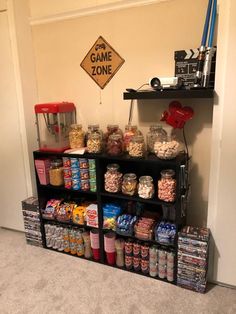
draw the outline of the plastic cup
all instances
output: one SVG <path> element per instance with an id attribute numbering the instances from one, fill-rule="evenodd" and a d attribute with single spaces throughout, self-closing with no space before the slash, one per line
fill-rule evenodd
<path id="1" fill-rule="evenodd" d="M 109 265 L 114 265 L 116 260 L 116 256 L 115 252 L 106 252 L 107 262 Z"/>
<path id="2" fill-rule="evenodd" d="M 99 261 L 100 259 L 100 249 L 98 249 L 92 248 L 93 255 L 93 259 L 96 261 Z"/>

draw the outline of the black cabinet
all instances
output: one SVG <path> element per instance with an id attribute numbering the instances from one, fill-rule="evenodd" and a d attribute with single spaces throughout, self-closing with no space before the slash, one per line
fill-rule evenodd
<path id="1" fill-rule="evenodd" d="M 68 200 L 73 200 L 82 199 L 93 202 L 97 202 L 98 206 L 98 225 L 100 244 L 100 263 L 106 264 L 106 256 L 104 250 L 104 233 L 108 231 L 103 229 L 103 213 L 102 208 L 103 204 L 110 202 L 129 201 L 142 203 L 152 211 L 158 211 L 162 215 L 162 206 L 169 204 L 158 199 L 157 194 L 157 182 L 160 177 L 160 172 L 165 169 L 173 169 L 175 172 L 175 177 L 177 181 L 177 194 L 176 201 L 170 204 L 175 208 L 175 219 L 174 223 L 177 225 L 178 229 L 185 224 L 185 198 L 188 190 L 187 173 L 187 158 L 184 154 L 172 160 L 161 160 L 153 155 L 148 155 L 143 158 L 137 159 L 132 158 L 126 155 L 115 157 L 108 156 L 104 154 L 95 155 L 91 154 L 78 155 L 72 154 L 54 153 L 34 151 L 34 160 L 38 159 L 49 158 L 49 159 L 67 157 L 95 159 L 97 183 L 97 192 L 85 191 L 80 191 L 47 185 L 41 185 L 36 173 L 37 189 L 40 209 L 44 209 L 48 200 L 52 198 L 58 198 Z M 134 172 L 139 177 L 144 175 L 148 175 L 152 176 L 155 188 L 155 193 L 153 199 L 145 199 L 141 198 L 137 195 L 133 196 L 128 196 L 121 193 L 109 193 L 104 190 L 104 175 L 107 165 L 111 163 L 117 163 L 120 167 L 120 172 L 125 173 Z M 90 231 L 91 227 L 75 224 L 71 222 L 62 223 L 54 221 L 56 222 L 52 222 L 59 225 L 74 226 L 82 227 Z M 46 248 L 44 224 L 49 222 L 41 217 L 44 246 Z M 160 247 L 168 247 L 168 245 L 159 244 L 154 240 L 146 240 L 142 242 L 160 245 Z M 177 255 L 177 240 L 175 243 L 170 245 Z M 174 283 L 176 282 L 176 273 Z M 131 238 L 136 239 L 133 235 Z M 144 274 L 140 272 L 141 276 Z"/>

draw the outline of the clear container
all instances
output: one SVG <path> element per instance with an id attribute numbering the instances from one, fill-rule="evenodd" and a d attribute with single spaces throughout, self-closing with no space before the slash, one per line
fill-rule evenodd
<path id="1" fill-rule="evenodd" d="M 115 156 L 121 155 L 123 152 L 123 140 L 121 135 L 119 134 L 111 134 L 108 139 L 106 147 L 106 151 L 108 155 Z"/>
<path id="2" fill-rule="evenodd" d="M 117 164 L 108 164 L 106 173 L 104 175 L 105 184 L 104 185 L 105 191 L 113 193 L 116 193 L 120 191 L 121 190 L 122 178 L 122 173 L 119 172 L 119 165 Z"/>
<path id="3" fill-rule="evenodd" d="M 133 173 L 128 173 L 123 176 L 122 187 L 122 193 L 126 195 L 130 195 L 132 196 L 136 193 L 137 187 L 137 176 Z"/>
<path id="4" fill-rule="evenodd" d="M 184 146 L 182 142 L 175 136 L 167 136 L 166 138 L 160 139 L 157 140 L 154 145 L 154 151 L 156 155 L 158 158 L 167 160 L 172 159 L 178 156 L 179 153 L 184 151 Z"/>
<path id="5" fill-rule="evenodd" d="M 176 179 L 174 179 L 175 173 L 175 171 L 171 169 L 169 169 L 161 171 L 161 178 L 162 179 L 158 180 L 158 198 L 161 200 L 168 202 L 174 202 L 176 198 Z"/>
<path id="6" fill-rule="evenodd" d="M 92 153 L 96 154 L 97 153 L 101 153 L 102 151 L 102 139 L 101 134 L 97 133 L 92 133 L 88 135 L 87 145 L 87 149 L 88 153 Z"/>
<path id="7" fill-rule="evenodd" d="M 139 158 L 144 156 L 145 151 L 145 147 L 144 138 L 142 135 L 135 135 L 131 140 L 129 144 L 129 148 L 128 152 L 131 157 L 135 157 Z"/>
<path id="8" fill-rule="evenodd" d="M 129 144 L 131 140 L 134 136 L 138 134 L 138 129 L 136 125 L 126 125 L 125 128 L 124 137 L 123 135 L 124 141 L 124 151 L 128 152 L 129 146 Z"/>
<path id="9" fill-rule="evenodd" d="M 154 187 L 153 180 L 151 176 L 142 176 L 139 178 L 138 193 L 139 197 L 146 199 L 151 199 L 154 195 Z"/>
<path id="10" fill-rule="evenodd" d="M 155 142 L 163 142 L 167 137 L 167 133 L 163 128 L 161 125 L 151 125 L 148 133 L 147 134 L 147 138 L 146 136 L 147 142 L 147 151 L 151 153 L 154 153 L 154 146 Z"/>
<path id="11" fill-rule="evenodd" d="M 75 106 L 73 103 L 63 102 L 56 102 L 54 103 L 37 104 L 34 108 L 36 116 L 37 136 L 38 136 L 39 150 L 42 151 L 62 152 L 69 148 L 69 129 L 71 124 L 75 123 Z"/>
<path id="12" fill-rule="evenodd" d="M 83 130 L 82 129 L 82 125 L 80 124 L 72 124 L 71 127 L 69 134 L 69 138 L 70 148 L 81 148 L 85 146 L 85 134 Z"/>
<path id="13" fill-rule="evenodd" d="M 51 161 L 49 172 L 49 180 L 51 185 L 56 186 L 60 186 L 64 184 L 64 177 L 63 164 L 61 159 L 56 159 Z"/>
<path id="14" fill-rule="evenodd" d="M 89 135 L 95 133 L 97 133 L 101 135 L 101 137 L 103 137 L 103 133 L 101 129 L 100 128 L 99 124 L 92 124 L 88 125 L 88 130 L 86 134 L 86 138 L 88 138 Z"/>

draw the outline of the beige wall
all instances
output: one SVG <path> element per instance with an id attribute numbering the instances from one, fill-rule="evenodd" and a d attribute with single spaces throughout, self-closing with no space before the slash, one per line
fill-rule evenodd
<path id="1" fill-rule="evenodd" d="M 103 129 L 110 123 L 118 122 L 123 129 L 128 120 L 129 102 L 122 99 L 123 93 L 127 87 L 138 87 L 147 81 L 149 77 L 154 75 L 165 76 L 171 76 L 174 72 L 174 61 L 173 56 L 175 50 L 199 46 L 207 1 L 203 0 L 196 1 L 189 7 L 189 0 L 176 0 L 102 14 L 35 26 L 32 27 L 37 74 L 39 102 L 69 100 L 76 103 L 79 123 L 80 121 L 86 129 L 89 123 L 99 123 Z M 192 186 L 191 209 L 189 213 L 189 222 L 198 225 L 206 224 L 211 133 L 212 113 L 212 102 L 204 100 L 184 100 L 182 105 L 191 105 L 195 111 L 195 117 L 187 126 L 187 135 L 193 155 L 192 164 L 192 174 L 194 178 Z M 126 62 L 102 92 L 80 66 L 80 63 L 100 34 L 119 52 Z M 142 131 L 146 133 L 150 124 L 158 122 L 162 111 L 168 106 L 168 101 L 139 101 L 135 107 L 134 122 L 138 124 Z M 102 101 L 100 105 L 100 96 Z"/>

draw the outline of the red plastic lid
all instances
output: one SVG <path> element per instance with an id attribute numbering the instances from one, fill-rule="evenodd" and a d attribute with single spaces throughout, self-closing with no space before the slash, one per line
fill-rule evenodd
<path id="1" fill-rule="evenodd" d="M 74 103 L 66 102 L 55 102 L 53 103 L 37 104 L 34 106 L 35 112 L 36 113 L 57 113 L 70 112 L 75 111 L 75 107 Z"/>

